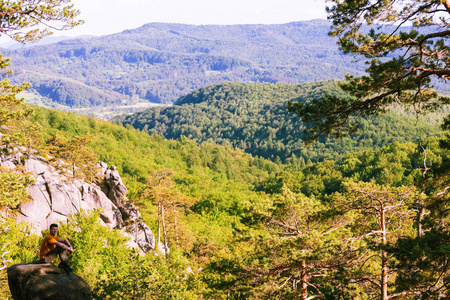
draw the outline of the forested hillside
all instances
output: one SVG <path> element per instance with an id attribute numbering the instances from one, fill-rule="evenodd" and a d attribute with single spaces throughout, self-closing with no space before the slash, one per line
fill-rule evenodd
<path id="1" fill-rule="evenodd" d="M 362 63 L 352 63 L 351 57 L 345 57 L 337 48 L 333 39 L 327 35 L 330 23 L 326 21 L 317 20 L 277 25 L 262 25 L 198 26 L 178 24 L 150 23 L 139 28 L 107 36 L 75 40 L 67 40 L 54 44 L 14 50 L 1 50 L 5 55 L 11 57 L 15 72 L 11 79 L 15 82 L 32 82 L 31 88 L 47 98 L 47 104 L 51 105 L 50 101 L 72 108 L 99 106 L 116 106 L 122 104 L 132 105 L 140 101 L 168 104 L 198 88 L 218 82 L 226 81 L 247 82 L 275 82 L 299 83 L 330 79 L 342 79 L 346 73 L 359 74 L 365 69 Z"/>
<path id="2" fill-rule="evenodd" d="M 28 96 L 36 103 L 61 109 L 78 109 L 82 113 L 98 113 L 98 108 L 106 106 L 110 108 L 124 105 L 131 109 L 142 109 L 142 107 L 132 108 L 138 103 L 158 103 L 169 104 L 197 89 L 212 84 L 225 81 L 243 82 L 292 83 L 301 83 L 332 79 L 341 80 L 346 73 L 360 76 L 366 67 L 362 61 L 355 61 L 338 50 L 335 39 L 327 35 L 331 24 L 324 19 L 276 25 L 236 25 L 222 26 L 204 25 L 200 26 L 177 24 L 151 23 L 138 28 L 107 36 L 64 41 L 54 44 L 14 50 L 2 49 L 2 53 L 11 58 L 16 73 L 11 78 L 15 83 L 31 82 L 31 90 L 41 96 Z M 437 88 L 448 94 L 448 87 L 442 82 L 436 82 Z M 80 110 L 93 107 L 97 109 Z M 128 110 L 123 106 L 122 111 Z"/>
<path id="3" fill-rule="evenodd" d="M 190 26 L 171 24 L 148 24 L 139 29 L 91 40 L 66 41 L 51 46 L 22 49 L 8 53 L 20 70 L 12 80 L 32 80 L 37 91 L 72 107 L 128 104 L 142 101 L 168 103 L 183 95 L 173 106 L 122 117 L 123 125 L 67 112 L 26 105 L 17 95 L 29 85 L 11 85 L 7 79 L 1 80 L 0 117 L 0 299 L 12 298 L 7 281 L 7 268 L 16 263 L 37 261 L 38 247 L 47 231 L 37 234 L 19 220 L 18 206 L 29 202 L 28 187 L 36 181 L 47 181 L 44 171 L 38 179 L 24 166 L 29 158 L 44 161 L 83 186 L 99 182 L 98 160 L 117 167 L 128 190 L 127 199 L 140 209 L 140 217 L 156 234 L 158 247 L 144 255 L 128 247 L 129 238 L 101 223 L 98 211 L 78 211 L 59 226 L 61 234 L 76 248 L 68 259 L 74 273 L 84 278 L 91 288 L 93 299 L 340 299 L 448 299 L 450 295 L 450 116 L 445 117 L 450 99 L 438 95 L 430 86 L 437 74 L 444 85 L 450 76 L 447 20 L 444 16 L 450 9 L 448 0 L 394 2 L 338 1 L 328 10 L 344 53 L 362 54 L 371 61 L 367 76 L 345 78 L 343 93 L 331 82 L 288 84 L 337 76 L 340 80 L 345 69 L 358 74 L 362 66 L 356 63 L 341 64 L 342 54 L 327 50 L 334 44 L 326 34 L 329 24 L 322 21 L 301 22 L 282 25 Z M 1 8 L 3 31 L 19 41 L 34 41 L 51 32 L 32 29 L 44 20 L 48 26 L 76 26 L 78 13 L 68 2 L 4 2 Z M 339 136 L 341 128 L 353 134 L 354 121 L 361 123 L 361 132 L 339 141 L 320 139 L 322 135 Z M 409 119 L 407 108 L 436 113 L 423 122 Z M 319 139 L 313 147 L 306 147 L 300 141 L 303 129 L 313 131 Z M 298 102 L 295 118 L 287 113 L 286 102 L 292 99 Z M 8 75 L 9 60 L 0 56 L 0 70 Z M 414 26 L 405 34 L 395 25 L 411 22 Z M 249 81 L 253 83 L 222 83 L 206 86 L 219 80 Z M 365 24 L 379 24 L 366 34 Z M 305 120 L 306 128 L 297 118 Z M 172 135 L 170 140 L 160 134 Z"/>
<path id="4" fill-rule="evenodd" d="M 361 129 L 358 133 L 342 139 L 321 139 L 309 147 L 302 140 L 305 127 L 297 116 L 287 111 L 286 105 L 288 100 L 308 102 L 313 98 L 319 98 L 326 93 L 342 94 L 334 81 L 293 85 L 286 84 L 234 83 L 221 83 L 196 90 L 190 94 L 180 98 L 173 106 L 153 108 L 127 116 L 120 116 L 115 120 L 147 132 L 162 135 L 168 139 L 177 139 L 183 136 L 198 142 L 210 141 L 220 144 L 239 148 L 250 154 L 275 161 L 288 162 L 301 166 L 309 162 L 343 158 L 346 154 L 367 149 L 377 149 L 394 142 L 418 141 L 441 133 L 436 121 L 432 124 L 407 116 L 404 111 L 396 110 L 399 114 L 392 113 L 387 115 L 362 120 Z"/>
<path id="5" fill-rule="evenodd" d="M 420 145 L 412 143 L 395 143 L 383 149 L 350 154 L 340 161 L 326 161 L 301 167 L 277 164 L 230 148 L 209 143 L 198 144 L 183 137 L 177 140 L 167 140 L 155 134 L 151 135 L 135 129 L 65 112 L 37 108 L 32 120 L 42 125 L 39 154 L 44 156 L 47 148 L 59 140 L 58 149 L 71 149 L 71 159 L 80 159 L 85 163 L 99 158 L 111 165 L 116 165 L 129 189 L 129 199 L 139 207 L 143 218 L 156 232 L 157 220 L 165 219 L 167 230 L 163 235 L 172 251 L 166 256 L 148 254 L 142 258 L 125 246 L 125 239 L 98 223 L 98 215 L 83 213 L 75 216 L 60 230 L 76 245 L 91 245 L 83 248 L 84 255 L 71 256 L 71 266 L 91 284 L 95 297 L 118 299 L 180 298 L 185 299 L 273 299 L 275 293 L 281 297 L 299 297 L 304 291 L 309 295 L 322 295 L 329 298 L 362 299 L 378 296 L 377 282 L 383 266 L 377 256 L 382 251 L 389 251 L 389 270 L 398 276 L 388 280 L 390 294 L 407 293 L 420 291 L 433 295 L 447 291 L 439 277 L 448 278 L 445 260 L 447 232 L 437 225 L 447 222 L 446 214 L 441 214 L 448 204 L 447 196 L 435 198 L 436 192 L 441 192 L 449 157 L 446 149 L 439 146 L 438 139 L 429 139 Z M 30 246 L 38 243 L 39 238 L 27 232 L 26 228 L 18 227 L 0 238 L 0 243 L 12 239 L 6 258 L 16 262 L 25 259 L 32 260 L 35 254 Z M 372 198 L 397 208 L 387 213 L 389 248 L 385 249 L 371 232 L 379 232 L 377 211 L 364 210 L 365 204 L 369 205 Z M 408 207 L 417 207 L 425 202 L 430 213 L 422 223 L 428 234 L 423 238 L 416 236 L 416 212 Z M 97 242 L 93 236 L 102 236 L 109 246 Z M 164 206 L 166 213 L 162 218 L 157 207 Z M 2 229 L 11 221 L 2 219 Z M 86 147 L 95 155 L 86 156 Z M 418 274 L 413 281 L 410 276 L 411 272 Z M 408 252 L 411 247 L 417 247 L 417 252 Z M 299 282 L 308 282 L 305 290 Z M 29 246 L 19 251 L 24 244 Z M 88 142 L 80 146 L 80 141 Z"/>

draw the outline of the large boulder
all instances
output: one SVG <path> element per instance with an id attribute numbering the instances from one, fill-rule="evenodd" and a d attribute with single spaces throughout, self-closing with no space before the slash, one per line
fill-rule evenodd
<path id="1" fill-rule="evenodd" d="M 47 184 L 47 188 L 51 194 L 52 204 L 52 211 L 64 215 L 68 216 L 68 215 L 77 213 L 79 210 L 81 195 L 79 190 L 71 188 L 72 186 L 68 185 L 67 183 L 63 184 L 59 184 L 51 182 L 53 183 Z"/>
<path id="2" fill-rule="evenodd" d="M 62 269 L 57 267 L 50 263 L 42 264 L 15 264 L 7 269 L 8 282 L 11 293 L 14 300 L 43 300 L 47 299 L 58 300 L 91 300 L 92 298 L 89 285 L 80 277 L 72 273 L 67 273 Z"/>
<path id="3" fill-rule="evenodd" d="M 21 153 L 19 148 L 9 149 L 11 148 L 5 148 L 7 147 L 3 145 L 1 146 L 0 147 L 0 161 L 1 163 L 10 162 L 14 164 L 15 165 L 22 163 L 21 162 L 22 153 Z"/>
<path id="4" fill-rule="evenodd" d="M 100 208 L 102 209 L 100 214 L 101 218 L 109 227 L 113 228 L 118 227 L 120 228 L 123 222 L 122 216 L 120 211 L 97 186 L 84 185 L 82 188 L 82 193 L 81 193 L 83 201 L 82 207 L 88 207 L 92 209 L 96 208 Z"/>
<path id="5" fill-rule="evenodd" d="M 123 202 L 121 206 L 118 207 L 122 215 L 122 220 L 131 222 L 130 221 L 134 222 L 138 220 L 141 216 L 139 211 L 137 207 L 131 203 L 127 202 Z"/>

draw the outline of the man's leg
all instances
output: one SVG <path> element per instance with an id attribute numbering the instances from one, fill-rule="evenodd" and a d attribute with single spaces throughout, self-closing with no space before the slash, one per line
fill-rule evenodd
<path id="1" fill-rule="evenodd" d="M 50 263 L 59 255 L 59 256 L 61 260 L 64 264 L 67 264 L 67 251 L 68 250 L 57 247 L 56 248 L 52 250 L 48 253 L 45 256 L 45 262 Z"/>
<path id="2" fill-rule="evenodd" d="M 67 250 L 59 247 L 57 247 L 48 253 L 47 253 L 45 257 L 45 262 L 51 263 L 49 262 L 51 262 L 59 255 L 61 262 L 58 266 L 59 267 L 63 269 L 66 273 L 69 273 L 73 271 L 69 266 L 67 263 Z"/>
<path id="3" fill-rule="evenodd" d="M 62 263 L 67 265 L 67 251 L 68 250 L 64 249 L 57 247 L 58 248 L 62 250 L 59 253 L 59 255 L 61 262 Z"/>

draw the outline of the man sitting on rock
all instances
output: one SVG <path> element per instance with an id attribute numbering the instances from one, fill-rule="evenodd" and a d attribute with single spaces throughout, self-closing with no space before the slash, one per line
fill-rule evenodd
<path id="1" fill-rule="evenodd" d="M 62 239 L 57 237 L 58 229 L 58 224 L 50 224 L 50 233 L 45 236 L 40 249 L 40 261 L 43 263 L 51 263 L 59 255 L 61 262 L 58 267 L 62 268 L 67 272 L 72 272 L 72 269 L 68 266 L 67 261 L 67 253 L 73 253 L 73 247 L 67 239 Z"/>

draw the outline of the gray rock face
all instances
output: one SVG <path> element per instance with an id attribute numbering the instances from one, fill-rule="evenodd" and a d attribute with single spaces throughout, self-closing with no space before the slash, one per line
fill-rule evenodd
<path id="1" fill-rule="evenodd" d="M 66 274 L 65 271 L 49 263 L 44 264 L 17 264 L 7 268 L 8 282 L 11 293 L 14 300 L 42 300 L 46 299 L 59 300 L 91 300 L 92 298 L 89 285 L 80 277 L 72 273 Z"/>
<path id="2" fill-rule="evenodd" d="M 15 169 L 15 164 L 9 161 L 6 161 L 2 163 L 0 165 L 2 167 L 13 169 Z"/>
<path id="3" fill-rule="evenodd" d="M 121 206 L 122 199 L 125 199 L 128 192 L 128 191 L 124 184 L 123 183 L 118 171 L 117 170 L 115 166 L 111 166 L 111 168 L 105 171 L 105 182 L 107 186 L 108 190 L 107 194 L 108 198 L 112 200 L 117 206 Z"/>
<path id="4" fill-rule="evenodd" d="M 107 164 L 102 161 L 99 161 L 96 166 L 98 170 L 99 170 L 97 175 L 103 176 L 106 173 L 107 169 Z"/>
<path id="5" fill-rule="evenodd" d="M 35 230 L 39 230 L 41 228 L 45 228 L 47 224 L 46 220 L 48 215 L 52 212 L 51 205 L 51 201 L 49 193 L 47 192 L 46 185 L 39 183 L 35 183 L 28 188 L 28 193 L 33 196 L 33 201 L 28 202 L 20 204 L 19 208 L 19 212 L 25 216 L 32 223 Z"/>
<path id="6" fill-rule="evenodd" d="M 142 251 L 146 253 L 153 249 L 155 249 L 155 238 L 152 232 L 148 226 L 145 223 L 141 222 L 136 222 L 136 223 L 129 225 L 125 227 L 125 231 L 130 235 L 132 239 L 139 247 Z"/>
<path id="7" fill-rule="evenodd" d="M 10 149 L 8 149 L 8 154 L 2 150 L 5 150 L 5 146 L 0 146 L 0 163 L 3 164 L 9 162 L 15 165 L 20 164 L 21 162 L 21 158 L 22 154 L 19 150 L 18 148 Z"/>
<path id="8" fill-rule="evenodd" d="M 120 229 L 124 227 L 131 228 L 130 222 L 134 225 L 133 233 L 128 235 L 132 238 L 132 245 L 137 246 L 145 253 L 153 249 L 155 244 L 153 234 L 146 224 L 139 221 L 140 215 L 139 210 L 133 204 L 129 203 L 126 197 L 127 189 L 114 165 L 108 169 L 104 161 L 98 164 L 103 179 L 98 185 L 94 183 L 89 184 L 79 179 L 73 179 L 71 175 L 66 176 L 57 172 L 55 168 L 44 158 L 32 156 L 27 157 L 19 152 L 10 155 L 0 154 L 0 166 L 9 166 L 13 169 L 19 164 L 23 164 L 28 172 L 33 172 L 37 181 L 28 188 L 28 192 L 32 197 L 32 201 L 20 204 L 18 209 L 17 220 L 31 223 L 34 231 L 39 232 L 49 227 L 50 223 L 58 223 L 67 220 L 69 215 L 77 213 L 81 210 L 101 209 L 100 218 L 107 227 Z"/>
<path id="9" fill-rule="evenodd" d="M 36 175 L 38 175 L 50 170 L 50 167 L 42 161 L 35 158 L 30 158 L 25 161 L 25 167 L 26 171 L 31 172 L 32 172 Z"/>
<path id="10" fill-rule="evenodd" d="M 123 218 L 124 219 L 128 221 L 137 221 L 140 217 L 141 216 L 139 211 L 136 206 L 128 202 L 124 202 L 119 208 Z"/>

